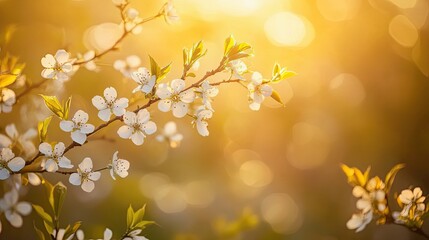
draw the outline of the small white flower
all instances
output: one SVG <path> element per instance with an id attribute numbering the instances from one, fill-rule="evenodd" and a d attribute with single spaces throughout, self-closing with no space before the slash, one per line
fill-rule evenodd
<path id="1" fill-rule="evenodd" d="M 370 211 L 366 213 L 362 212 L 357 214 L 353 214 L 351 219 L 348 221 L 346 225 L 348 229 L 356 229 L 356 232 L 360 232 L 361 231 L 365 228 L 368 223 L 370 223 L 373 217 L 373 213 L 374 212 Z"/>
<path id="2" fill-rule="evenodd" d="M 135 230 L 134 230 L 127 234 L 127 236 L 122 240 L 148 240 L 148 239 L 142 236 L 138 236 L 140 233 L 141 235 L 142 230 L 141 229 L 137 229 Z"/>
<path id="3" fill-rule="evenodd" d="M 56 239 L 59 240 L 71 240 L 73 239 L 75 234 L 71 234 L 67 239 L 64 239 L 65 229 L 61 228 L 57 231 L 59 232 L 57 234 L 55 229 L 54 228 L 52 235 L 56 236 Z"/>
<path id="4" fill-rule="evenodd" d="M 118 156 L 118 151 L 117 151 L 113 154 L 112 163 L 108 165 L 108 167 L 110 170 L 110 174 L 113 179 L 116 180 L 115 175 L 117 175 L 121 177 L 122 178 L 124 178 L 128 176 L 128 170 L 130 166 L 130 165 L 129 161 L 123 159 L 119 159 Z"/>
<path id="5" fill-rule="evenodd" d="M 36 148 L 33 142 L 32 143 L 32 139 L 36 137 L 38 133 L 37 133 L 36 129 L 32 128 L 31 128 L 21 135 L 17 130 L 15 124 L 10 124 L 5 127 L 5 129 L 6 135 L 2 134 L 0 134 L 0 147 L 4 147 L 13 148 L 14 146 L 18 146 L 25 154 L 25 156 L 29 156 L 35 154 L 36 152 Z"/>
<path id="6" fill-rule="evenodd" d="M 25 160 L 20 157 L 15 157 L 15 155 L 10 148 L 2 148 L 0 151 L 0 180 L 3 180 L 9 178 L 10 174 L 11 173 L 20 171 L 25 165 Z"/>
<path id="7" fill-rule="evenodd" d="M 42 58 L 41 63 L 44 68 L 41 74 L 43 78 L 50 79 L 57 79 L 61 81 L 66 81 L 70 79 L 70 75 L 73 71 L 73 63 L 72 65 L 73 60 L 69 59 L 71 55 L 66 51 L 62 49 L 56 52 L 55 56 L 51 55 L 52 54 L 47 54 Z"/>
<path id="8" fill-rule="evenodd" d="M 132 92 L 134 93 L 140 91 L 146 94 L 147 94 L 151 93 L 155 85 L 156 81 L 156 76 L 154 75 L 151 76 L 149 70 L 143 67 L 140 67 L 137 71 L 132 73 L 131 76 L 134 81 L 139 84 Z"/>
<path id="9" fill-rule="evenodd" d="M 205 107 L 201 107 L 199 108 L 198 108 L 195 115 L 195 120 L 191 123 L 194 125 L 196 125 L 197 130 L 200 135 L 203 136 L 208 136 L 209 134 L 208 128 L 208 124 L 206 120 L 212 118 L 213 114 L 214 113 L 210 110 L 203 108 Z"/>
<path id="10" fill-rule="evenodd" d="M 116 88 L 111 87 L 104 89 L 104 98 L 98 95 L 92 98 L 92 104 L 99 110 L 98 115 L 99 118 L 104 121 L 109 121 L 112 113 L 116 116 L 121 116 L 125 113 L 125 109 L 126 107 L 127 109 L 129 100 L 127 98 L 123 98 L 117 99 L 117 93 L 115 89 Z"/>
<path id="11" fill-rule="evenodd" d="M 101 176 L 101 172 L 94 172 L 92 171 L 93 167 L 93 164 L 91 158 L 87 157 L 88 158 L 84 158 L 82 162 L 78 165 L 77 173 L 73 173 L 70 175 L 69 182 L 74 185 L 81 185 L 82 190 L 86 192 L 92 192 L 95 187 L 94 181 L 95 181 L 99 180 Z"/>
<path id="12" fill-rule="evenodd" d="M 58 169 L 58 167 L 65 168 L 69 169 L 74 167 L 73 166 L 70 161 L 67 157 L 63 156 L 65 148 L 65 147 L 64 143 L 60 142 L 56 144 L 53 149 L 51 144 L 44 142 L 39 145 L 39 151 L 46 156 L 46 160 L 42 163 L 42 167 L 47 170 L 45 171 L 52 172 L 56 172 Z"/>
<path id="13" fill-rule="evenodd" d="M 66 120 L 62 120 L 60 123 L 60 127 L 63 131 L 67 132 L 71 132 L 71 137 L 73 141 L 80 144 L 84 144 L 87 138 L 87 134 L 92 133 L 95 129 L 94 125 L 90 124 L 87 124 L 89 117 L 87 113 L 81 110 L 78 110 L 75 114 L 71 121 Z"/>
<path id="14" fill-rule="evenodd" d="M 174 1 L 170 0 L 164 5 L 163 13 L 165 21 L 170 24 L 180 21 L 178 20 L 180 19 L 176 9 L 173 4 L 173 2 Z"/>
<path id="15" fill-rule="evenodd" d="M 0 200 L 0 210 L 5 213 L 5 217 L 10 223 L 13 227 L 18 228 L 22 226 L 23 222 L 21 215 L 26 216 L 30 214 L 32 209 L 30 204 L 27 202 L 18 202 L 19 195 L 18 194 L 17 190 L 13 189 L 11 191 L 6 193 L 3 198 L 3 199 Z"/>
<path id="16" fill-rule="evenodd" d="M 125 60 L 116 60 L 113 65 L 114 69 L 115 69 L 122 73 L 125 78 L 131 78 L 131 73 L 137 71 L 137 70 L 141 63 L 141 61 L 139 57 L 135 55 L 130 55 L 132 56 L 128 56 Z"/>
<path id="17" fill-rule="evenodd" d="M 183 135 L 179 133 L 178 134 L 176 122 L 171 121 L 166 123 L 162 132 L 160 135 L 158 135 L 156 139 L 161 142 L 164 141 L 168 141 L 170 145 L 170 147 L 175 148 L 179 146 L 183 138 Z"/>
<path id="18" fill-rule="evenodd" d="M 6 88 L 2 88 L 1 90 L 0 88 L 0 113 L 8 113 L 12 111 L 12 106 L 15 104 L 16 100 L 16 96 L 14 91 L 10 89 Z"/>
<path id="19" fill-rule="evenodd" d="M 134 144 L 138 145 L 142 145 L 146 136 L 144 133 L 148 134 L 152 134 L 156 132 L 157 128 L 156 124 L 150 120 L 150 113 L 146 109 L 142 109 L 136 114 L 133 112 L 126 112 L 123 117 L 123 120 L 126 125 L 120 127 L 117 132 L 120 137 L 126 139 L 131 139 Z"/>
<path id="20" fill-rule="evenodd" d="M 212 111 L 214 111 L 211 104 L 212 100 L 211 98 L 212 98 L 218 95 L 219 91 L 219 89 L 215 87 L 210 85 L 209 81 L 205 80 L 206 81 L 203 81 L 201 85 L 196 91 L 197 92 L 201 94 L 202 101 L 206 108 Z"/>
<path id="21" fill-rule="evenodd" d="M 252 102 L 251 102 L 249 106 L 251 110 L 258 111 L 260 108 L 261 103 L 264 101 L 265 97 L 270 97 L 273 91 L 272 87 L 267 84 L 263 84 L 263 82 L 262 75 L 258 72 L 254 72 L 251 78 L 251 82 L 248 84 L 249 96 Z"/>
<path id="22" fill-rule="evenodd" d="M 195 94 L 192 88 L 186 91 L 182 91 L 185 89 L 185 82 L 181 79 L 173 79 L 169 87 L 166 83 L 159 84 L 156 93 L 157 96 L 161 99 L 158 104 L 158 109 L 163 112 L 169 112 L 172 108 L 173 115 L 178 118 L 184 117 L 188 112 L 189 103 L 193 102 L 195 98 Z"/>
<path id="23" fill-rule="evenodd" d="M 234 60 L 228 63 L 228 69 L 230 69 L 232 71 L 233 77 L 234 78 L 242 80 L 246 80 L 245 79 L 242 75 L 248 71 L 246 70 L 248 70 L 246 65 L 243 61 L 238 59 L 239 60 Z"/>
<path id="24" fill-rule="evenodd" d="M 95 60 L 95 51 L 93 50 L 89 50 L 89 51 L 83 54 L 84 55 L 78 54 L 78 58 L 86 62 L 84 65 L 85 68 L 90 71 L 98 71 L 99 69 L 93 60 L 94 58 Z"/>
<path id="25" fill-rule="evenodd" d="M 142 32 L 143 27 L 138 25 L 144 20 L 139 16 L 139 11 L 134 8 L 128 8 L 125 15 L 125 30 L 129 32 L 130 31 L 134 34 L 136 35 Z"/>
<path id="26" fill-rule="evenodd" d="M 196 61 L 195 61 L 190 70 L 195 72 L 198 71 L 198 70 L 200 66 L 200 61 L 198 60 Z"/>
<path id="27" fill-rule="evenodd" d="M 422 191 L 420 187 L 416 187 L 412 192 L 410 189 L 403 190 L 399 196 L 398 199 L 401 203 L 405 205 L 402 212 L 401 211 L 401 215 L 406 216 L 408 215 L 409 209 L 410 209 L 412 205 L 416 205 L 417 209 L 417 211 L 424 211 L 426 206 L 424 202 L 426 198 L 425 196 L 422 196 Z"/>

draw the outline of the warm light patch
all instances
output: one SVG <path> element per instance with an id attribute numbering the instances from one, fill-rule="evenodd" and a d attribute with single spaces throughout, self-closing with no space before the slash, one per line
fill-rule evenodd
<path id="1" fill-rule="evenodd" d="M 288 234 L 292 233 L 298 230 L 302 223 L 299 209 L 295 202 L 289 195 L 282 193 L 276 193 L 270 195 L 263 200 L 261 206 L 261 211 L 263 219 L 268 223 L 269 223 L 274 231 L 279 233 Z"/>
<path id="2" fill-rule="evenodd" d="M 396 42 L 405 47 L 410 47 L 414 46 L 418 39 L 418 31 L 417 29 L 407 17 L 403 15 L 398 15 L 392 19 L 389 25 L 389 32 L 391 36 Z"/>
<path id="3" fill-rule="evenodd" d="M 303 17 L 293 13 L 289 12 L 279 12 L 279 13 L 272 15 L 265 23 L 264 29 L 267 36 L 270 41 L 275 45 L 281 46 L 298 47 L 304 47 L 310 44 L 314 37 L 314 30 L 312 24 L 308 20 Z"/>
<path id="4" fill-rule="evenodd" d="M 325 19 L 332 21 L 342 21 L 346 20 L 351 19 L 358 13 L 361 4 L 361 0 L 317 0 L 317 6 L 320 12 Z"/>
<path id="5" fill-rule="evenodd" d="M 246 185 L 254 187 L 263 187 L 271 183 L 272 179 L 272 175 L 271 171 L 267 165 L 263 162 L 258 160 L 251 160 L 244 163 L 240 166 L 239 172 L 239 176 L 240 178 Z"/>
<path id="6" fill-rule="evenodd" d="M 418 0 L 390 0 L 390 2 L 391 2 L 397 6 L 397 7 L 405 9 L 409 8 L 413 8 L 416 5 L 417 1 Z"/>

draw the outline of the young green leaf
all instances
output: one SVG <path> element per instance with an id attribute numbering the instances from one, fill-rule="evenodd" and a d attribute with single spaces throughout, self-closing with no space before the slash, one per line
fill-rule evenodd
<path id="1" fill-rule="evenodd" d="M 39 122 L 38 125 L 38 130 L 39 140 L 40 142 L 44 142 L 46 139 L 48 127 L 52 119 L 52 116 L 48 116 L 45 120 Z"/>
<path id="2" fill-rule="evenodd" d="M 396 175 L 399 171 L 400 170 L 405 167 L 405 164 L 397 164 L 388 172 L 385 178 L 386 190 L 387 194 L 388 193 L 393 183 L 396 176 Z"/>
<path id="3" fill-rule="evenodd" d="M 60 103 L 56 96 L 48 96 L 41 94 L 40 95 L 44 100 L 45 104 L 48 108 L 52 112 L 61 119 L 65 119 L 63 106 Z"/>
<path id="4" fill-rule="evenodd" d="M 277 91 L 273 90 L 271 95 L 271 99 L 272 98 L 279 103 L 283 105 L 284 105 L 284 104 L 279 93 Z"/>
<path id="5" fill-rule="evenodd" d="M 131 205 L 130 205 L 127 210 L 127 229 L 131 229 L 132 227 L 133 220 L 134 216 L 134 211 Z"/>
<path id="6" fill-rule="evenodd" d="M 138 223 L 142 221 L 145 213 L 145 204 L 144 206 L 136 211 L 133 216 L 133 220 L 131 225 L 132 227 L 136 225 Z"/>
<path id="7" fill-rule="evenodd" d="M 65 199 L 65 196 L 67 191 L 67 187 L 63 184 L 60 182 L 57 183 L 57 184 L 53 186 L 52 192 L 52 196 L 54 196 L 48 200 L 52 201 L 50 200 L 52 199 L 53 202 L 51 203 L 50 201 L 51 206 L 53 206 L 53 210 L 57 220 L 59 217 L 63 203 Z"/>
<path id="8" fill-rule="evenodd" d="M 229 52 L 230 52 L 231 48 L 236 45 L 236 43 L 235 38 L 231 35 L 225 40 L 224 45 L 224 56 L 227 57 Z"/>
<path id="9" fill-rule="evenodd" d="M 17 77 L 16 75 L 12 74 L 4 74 L 0 75 L 0 88 L 3 88 L 8 86 L 12 84 L 16 81 Z"/>
<path id="10" fill-rule="evenodd" d="M 39 230 L 35 224 L 35 222 L 33 222 L 33 225 L 36 232 L 37 237 L 38 235 L 39 240 L 44 240 L 46 239 L 44 234 L 40 229 Z"/>
<path id="11" fill-rule="evenodd" d="M 71 104 L 72 97 L 69 97 L 67 101 L 66 102 L 63 107 L 64 111 L 64 119 L 68 119 L 69 112 Z"/>
<path id="12" fill-rule="evenodd" d="M 48 224 L 49 224 L 49 226 L 53 227 L 53 221 L 51 216 L 47 213 L 45 211 L 42 207 L 38 205 L 32 204 L 33 208 L 40 217 Z"/>
<path id="13" fill-rule="evenodd" d="M 80 227 L 82 222 L 81 221 L 75 222 L 71 228 L 69 224 L 65 230 L 64 234 L 63 239 L 68 239 L 71 235 L 76 233 L 76 232 Z"/>

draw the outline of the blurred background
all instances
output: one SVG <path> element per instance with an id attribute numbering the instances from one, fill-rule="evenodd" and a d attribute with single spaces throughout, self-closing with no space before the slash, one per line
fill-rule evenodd
<path id="1" fill-rule="evenodd" d="M 72 114 L 79 108 L 90 113 L 90 123 L 97 125 L 102 123 L 96 116 L 97 112 L 89 100 L 109 86 L 116 87 L 120 96 L 131 96 L 131 90 L 137 85 L 112 67 L 114 61 L 134 54 L 141 58 L 141 66 L 149 67 L 149 53 L 163 67 L 172 61 L 172 70 L 166 80 L 180 77 L 182 70 L 182 49 L 202 39 L 209 51 L 203 59 L 197 76 L 203 76 L 206 71 L 215 68 L 222 56 L 224 39 L 230 35 L 253 46 L 255 57 L 244 60 L 250 69 L 258 71 L 269 79 L 274 62 L 297 72 L 297 76 L 273 86 L 286 102 L 285 108 L 269 98 L 258 113 L 248 109 L 247 91 L 238 85 L 221 86 L 214 103 L 215 115 L 209 122 L 210 137 L 204 138 L 192 127 L 190 118 L 174 119 L 171 113 L 160 113 L 154 105 L 149 111 L 160 129 L 139 147 L 115 135 L 121 123 L 116 123 L 92 137 L 93 141 L 83 147 L 71 150 L 67 155 L 77 165 L 86 156 L 92 157 L 96 168 L 106 166 L 117 149 L 120 157 L 131 162 L 130 176 L 113 182 L 106 171 L 94 191 L 88 194 L 68 183 L 68 177 L 45 174 L 48 180 L 65 182 L 69 189 L 62 217 L 63 226 L 81 219 L 86 237 L 101 237 L 105 227 L 109 227 L 118 238 L 126 228 L 126 210 L 130 203 L 137 208 L 147 203 L 147 219 L 156 221 L 159 225 L 148 227 L 145 236 L 149 239 L 225 239 L 220 234 L 229 231 L 227 222 L 249 228 L 234 239 L 420 239 L 400 226 L 377 226 L 372 222 L 361 234 L 347 229 L 345 225 L 355 211 L 355 200 L 339 166 L 343 163 L 360 168 L 372 167 L 372 175 L 383 177 L 396 163 L 406 163 L 406 168 L 400 171 L 392 190 L 398 192 L 412 185 L 422 187 L 424 194 L 429 193 L 429 22 L 429 1 L 423 0 L 177 0 L 174 3 L 181 19 L 177 24 L 169 25 L 161 18 L 143 25 L 142 33 L 124 40 L 120 48 L 97 61 L 101 71 L 97 73 L 81 69 L 62 87 L 50 82 L 48 87 L 34 90 L 33 95 L 22 98 L 12 114 L 0 117 L 0 127 L 14 121 L 21 132 L 37 125 L 37 120 L 48 115 L 37 93 L 56 94 L 61 100 L 73 95 Z M 117 24 L 121 21 L 117 9 L 109 0 L 20 0 L 0 0 L 0 30 L 15 24 L 16 30 L 6 50 L 27 64 L 24 74 L 33 82 L 42 81 L 40 58 L 63 47 L 74 55 L 92 49 L 101 50 L 113 42 L 118 34 Z M 34 239 L 33 221 L 40 222 L 34 213 L 25 218 L 23 229 L 14 229 L 3 219 L 2 239 Z M 168 143 L 155 140 L 165 122 L 176 120 L 179 132 L 185 136 L 179 148 L 171 148 Z M 160 0 L 146 1 L 135 0 L 130 3 L 144 17 L 155 15 L 165 2 Z M 47 206 L 43 187 L 31 187 L 22 199 Z M 50 129 L 48 140 L 70 142 L 69 135 L 60 131 L 55 118 Z M 222 74 L 209 80 L 218 81 L 227 75 Z"/>

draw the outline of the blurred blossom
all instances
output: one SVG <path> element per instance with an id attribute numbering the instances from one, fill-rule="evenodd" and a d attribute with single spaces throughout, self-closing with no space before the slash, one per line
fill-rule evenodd
<path id="1" fill-rule="evenodd" d="M 114 69 L 120 71 L 126 79 L 127 78 L 132 78 L 132 74 L 135 72 L 138 72 L 139 67 L 141 63 L 141 61 L 139 57 L 135 55 L 131 55 L 127 57 L 126 56 L 125 60 L 121 60 L 121 59 L 115 61 L 113 64 Z"/>
<path id="2" fill-rule="evenodd" d="M 273 230 L 278 233 L 291 234 L 297 231 L 301 227 L 302 223 L 301 215 L 300 210 L 295 202 L 288 194 L 282 193 L 274 193 L 264 198 L 261 204 L 261 211 L 262 217 L 266 222 L 270 224 Z"/>
<path id="3" fill-rule="evenodd" d="M 84 34 L 83 41 L 87 49 L 93 49 L 97 52 L 101 52 L 112 47 L 122 34 L 122 30 L 118 24 L 114 23 L 104 23 L 97 25 L 93 26 L 87 29 Z"/>
<path id="4" fill-rule="evenodd" d="M 172 121 L 170 121 L 166 123 L 164 127 L 161 131 L 161 134 L 156 137 L 157 140 L 161 142 L 166 141 L 169 143 L 171 148 L 175 148 L 179 146 L 183 138 L 183 135 L 178 132 L 176 123 Z"/>
<path id="5" fill-rule="evenodd" d="M 305 18 L 294 13 L 290 12 L 279 12 L 269 17 L 264 26 L 265 32 L 268 38 L 273 44 L 277 46 L 298 47 L 304 47 L 309 45 L 312 41 L 314 37 L 314 30 L 312 24 Z"/>
<path id="6" fill-rule="evenodd" d="M 396 42 L 405 47 L 411 47 L 415 45 L 418 39 L 419 35 L 417 28 L 413 25 L 413 24 L 406 16 L 402 15 L 396 15 L 391 21 L 389 25 L 389 32 L 391 36 Z"/>

